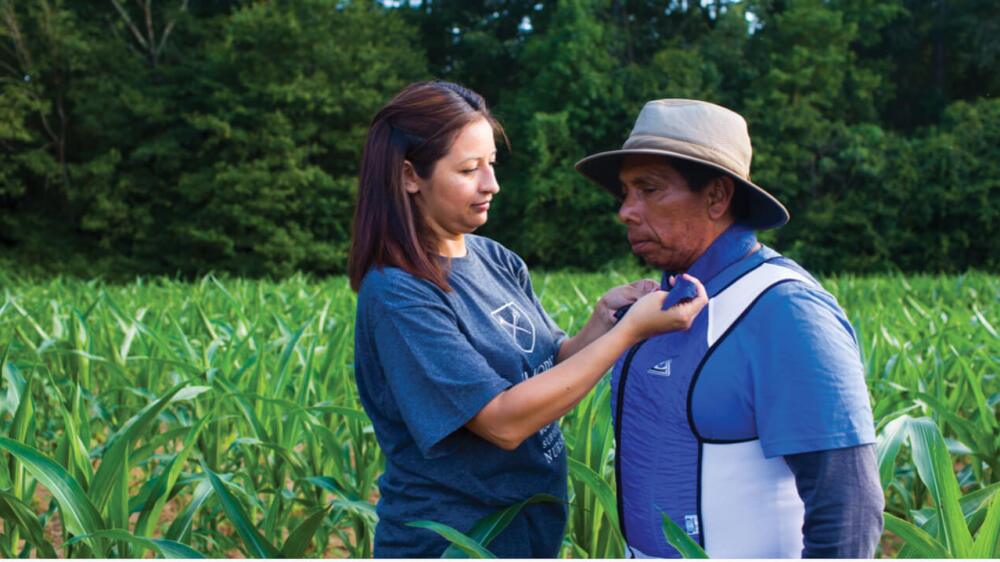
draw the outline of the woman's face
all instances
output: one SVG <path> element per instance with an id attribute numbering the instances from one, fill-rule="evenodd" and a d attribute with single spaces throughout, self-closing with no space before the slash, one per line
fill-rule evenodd
<path id="1" fill-rule="evenodd" d="M 464 234 L 469 233 L 486 223 L 491 199 L 499 190 L 494 171 L 496 152 L 493 129 L 484 117 L 470 123 L 460 130 L 447 154 L 435 163 L 430 179 L 420 178 L 408 162 L 404 169 L 404 185 L 407 191 L 414 196 L 426 222 L 442 243 L 459 240 Z"/>

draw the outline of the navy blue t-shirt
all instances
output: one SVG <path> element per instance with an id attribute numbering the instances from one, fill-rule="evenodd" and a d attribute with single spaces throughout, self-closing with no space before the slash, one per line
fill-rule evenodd
<path id="1" fill-rule="evenodd" d="M 467 257 L 450 259 L 450 293 L 396 268 L 372 269 L 364 277 L 358 296 L 355 344 L 355 374 L 362 405 L 373 422 L 376 437 L 386 456 L 386 469 L 379 482 L 381 497 L 376 509 L 380 519 L 375 533 L 375 557 L 439 557 L 449 543 L 431 531 L 405 526 L 409 521 L 434 520 L 467 533 L 480 518 L 541 492 L 564 499 L 563 503 L 530 504 L 488 548 L 500 557 L 554 557 L 558 553 L 566 521 L 566 460 L 563 438 L 557 423 L 552 423 L 511 451 L 504 451 L 463 427 L 491 400 L 506 388 L 554 366 L 564 334 L 547 316 L 534 293 L 527 269 L 520 257 L 488 238 L 466 235 Z"/>

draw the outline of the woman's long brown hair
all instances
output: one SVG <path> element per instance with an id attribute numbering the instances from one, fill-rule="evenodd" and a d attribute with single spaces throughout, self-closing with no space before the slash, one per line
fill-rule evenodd
<path id="1" fill-rule="evenodd" d="M 499 135 L 503 135 L 502 128 L 489 112 L 483 99 L 479 94 L 450 82 L 434 81 L 411 84 L 406 87 L 375 115 L 368 132 L 360 168 L 357 206 L 354 215 L 348 271 L 352 289 L 357 292 L 364 276 L 372 267 L 398 267 L 416 277 L 430 281 L 445 291 L 450 291 L 446 270 L 437 254 L 437 241 L 423 219 L 419 209 L 403 187 L 403 163 L 408 160 L 422 179 L 430 178 L 438 161 L 446 155 L 459 131 L 471 122 L 484 117 Z"/>

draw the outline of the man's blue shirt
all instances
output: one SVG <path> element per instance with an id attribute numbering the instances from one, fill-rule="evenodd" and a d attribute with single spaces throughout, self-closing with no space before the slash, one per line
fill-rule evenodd
<path id="1" fill-rule="evenodd" d="M 817 284 L 782 283 L 765 292 L 718 345 L 704 365 L 692 395 L 692 419 L 701 437 L 713 440 L 742 440 L 758 438 L 767 457 L 854 446 L 875 442 L 871 409 L 855 333 L 835 298 Z M 734 264 L 770 261 L 790 268 L 812 279 L 797 263 L 764 246 L 754 252 L 757 242 L 754 231 L 735 225 L 721 235 L 687 272 L 701 280 L 709 290 L 720 290 L 731 281 L 727 276 Z"/>
<path id="2" fill-rule="evenodd" d="M 808 555 L 869 556 L 880 532 L 881 496 L 871 446 L 876 437 L 855 333 L 834 298 L 797 264 L 758 243 L 754 232 L 735 224 L 717 238 L 686 272 L 702 281 L 711 300 L 687 331 L 657 335 L 633 347 L 616 365 L 612 378 L 616 436 L 616 464 L 623 533 L 634 556 L 678 556 L 663 538 L 659 518 L 667 516 L 708 549 L 710 556 L 782 557 Z M 673 290 L 667 304 L 689 289 L 682 284 Z M 826 467 L 856 467 L 830 477 Z M 822 490 L 813 485 L 821 474 L 825 478 Z M 664 272 L 665 279 L 680 272 Z"/>

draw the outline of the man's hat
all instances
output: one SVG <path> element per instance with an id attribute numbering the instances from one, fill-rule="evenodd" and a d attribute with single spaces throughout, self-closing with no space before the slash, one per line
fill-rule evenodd
<path id="1" fill-rule="evenodd" d="M 703 101 L 682 99 L 664 99 L 648 102 L 641 111 L 631 132 L 622 149 L 594 154 L 579 161 L 575 167 L 580 173 L 607 190 L 617 198 L 621 199 L 621 184 L 618 176 L 624 156 L 631 154 L 650 154 L 682 159 L 706 165 L 730 176 L 747 191 L 749 205 L 749 218 L 741 222 L 752 228 L 762 230 L 780 227 L 789 221 L 789 213 L 775 197 L 750 181 L 750 167 L 752 150 L 746 122 L 739 114 L 717 105 Z"/>

